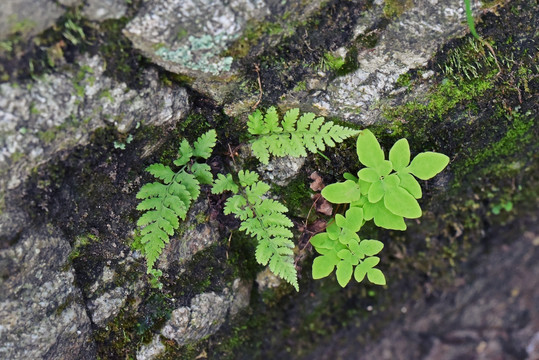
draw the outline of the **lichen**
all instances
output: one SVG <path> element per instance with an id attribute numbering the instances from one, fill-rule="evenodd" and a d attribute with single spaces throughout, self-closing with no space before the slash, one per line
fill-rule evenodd
<path id="1" fill-rule="evenodd" d="M 189 36 L 187 44 L 182 46 L 175 50 L 171 50 L 164 46 L 160 47 L 155 54 L 165 60 L 177 63 L 189 69 L 217 75 L 224 71 L 229 71 L 232 64 L 233 58 L 228 56 L 223 58 L 218 56 L 225 47 L 228 42 L 235 39 L 223 34 L 212 36 L 207 34 L 199 37 Z"/>

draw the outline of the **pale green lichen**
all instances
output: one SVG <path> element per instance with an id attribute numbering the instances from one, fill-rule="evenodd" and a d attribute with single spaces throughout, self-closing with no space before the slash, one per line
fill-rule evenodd
<path id="1" fill-rule="evenodd" d="M 214 36 L 208 35 L 204 35 L 199 37 L 189 36 L 187 44 L 175 50 L 171 50 L 164 46 L 159 48 L 155 53 L 163 59 L 169 61 L 180 64 L 192 70 L 196 70 L 217 75 L 221 72 L 230 70 L 233 59 L 232 57 L 226 57 L 222 58 L 218 55 L 226 48 L 226 42 L 233 39 L 226 35 L 220 35 Z"/>

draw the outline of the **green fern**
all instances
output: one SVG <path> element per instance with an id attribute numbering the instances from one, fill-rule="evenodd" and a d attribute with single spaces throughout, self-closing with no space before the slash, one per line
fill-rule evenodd
<path id="1" fill-rule="evenodd" d="M 281 157 L 289 155 L 294 157 L 307 156 L 306 149 L 313 153 L 325 150 L 326 146 L 331 147 L 349 137 L 357 135 L 358 131 L 335 124 L 331 121 L 324 123 L 324 117 L 317 117 L 312 113 L 306 113 L 299 117 L 299 109 L 295 108 L 287 111 L 280 123 L 275 107 L 270 107 L 264 116 L 259 109 L 249 116 L 248 131 L 257 137 L 252 142 L 252 152 L 262 163 L 268 164 L 270 155 Z"/>
<path id="2" fill-rule="evenodd" d="M 292 240 L 293 235 L 290 229 L 293 225 L 291 221 L 285 214 L 288 210 L 284 205 L 275 200 L 262 198 L 270 189 L 269 185 L 261 181 L 256 173 L 242 170 L 238 174 L 239 187 L 230 174 L 225 175 L 219 174 L 212 188 L 212 193 L 217 194 L 228 190 L 235 194 L 227 200 L 224 210 L 224 214 L 234 214 L 241 222 L 240 229 L 258 240 L 258 245 L 255 253 L 257 262 L 263 265 L 269 265 L 270 270 L 275 274 L 291 284 L 299 291 L 293 253 L 294 244 Z"/>
<path id="3" fill-rule="evenodd" d="M 147 273 L 151 274 L 155 263 L 169 239 L 179 227 L 180 220 L 185 220 L 188 211 L 193 201 L 197 199 L 200 194 L 200 184 L 209 184 L 213 183 L 213 177 L 207 164 L 195 162 L 196 158 L 208 159 L 216 142 L 216 130 L 210 130 L 198 138 L 192 147 L 187 140 L 183 140 L 180 145 L 178 157 L 173 163 L 181 169 L 174 171 L 168 166 L 158 163 L 149 166 L 145 169 L 160 181 L 144 184 L 135 197 L 142 200 L 136 209 L 144 212 L 137 222 L 138 226 L 143 227 L 140 231 L 140 243 L 142 251 L 147 260 Z"/>

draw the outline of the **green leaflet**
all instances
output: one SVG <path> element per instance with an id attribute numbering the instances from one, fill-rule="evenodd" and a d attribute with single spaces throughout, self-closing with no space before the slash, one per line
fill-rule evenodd
<path id="1" fill-rule="evenodd" d="M 338 204 L 347 203 L 364 209 L 364 220 L 374 219 L 376 226 L 397 230 L 405 230 L 406 228 L 403 218 L 420 218 L 422 211 L 416 199 L 421 198 L 422 194 L 421 188 L 415 177 L 424 180 L 432 178 L 447 166 L 449 159 L 446 155 L 433 152 L 425 152 L 418 154 L 410 163 L 410 151 L 407 139 L 399 139 L 389 151 L 389 160 L 385 159 L 384 153 L 376 137 L 368 130 L 362 130 L 357 141 L 357 152 L 360 163 L 366 166 L 358 171 L 357 178 L 350 174 L 345 175 L 345 182 L 328 185 L 322 190 L 322 194 L 326 200 Z"/>
<path id="2" fill-rule="evenodd" d="M 361 240 L 357 233 L 365 221 L 373 220 L 376 226 L 396 230 L 406 230 L 405 218 L 418 218 L 423 214 L 417 201 L 422 195 L 422 190 L 415 177 L 424 180 L 432 178 L 447 166 L 449 159 L 446 155 L 433 152 L 421 153 L 411 160 L 409 144 L 406 139 L 399 139 L 389 151 L 389 160 L 385 159 L 384 152 L 375 136 L 368 130 L 362 130 L 357 139 L 358 161 L 366 167 L 359 170 L 356 177 L 348 172 L 343 175 L 346 181 L 326 186 L 321 193 L 326 200 L 336 204 L 351 204 L 345 215 L 336 214 L 333 222 L 326 228 L 326 232 L 318 234 L 311 238 L 311 244 L 320 255 L 313 261 L 312 274 L 314 279 L 326 277 L 334 271 L 340 286 L 346 286 L 353 276 L 360 283 L 365 277 L 374 284 L 385 285 L 386 279 L 382 272 L 375 267 L 381 260 L 375 256 L 382 250 L 383 244 L 377 240 Z"/>
<path id="3" fill-rule="evenodd" d="M 379 253 L 383 248 L 383 243 L 377 240 L 361 240 L 355 232 L 359 231 L 363 223 L 363 210 L 356 207 L 352 207 L 346 212 L 345 216 L 336 215 L 335 222 L 328 226 L 325 233 L 320 233 L 311 238 L 310 242 L 320 255 L 313 260 L 312 273 L 313 279 L 319 279 L 329 275 L 336 269 L 335 273 L 339 284 L 343 287 L 347 285 L 355 272 L 355 279 L 360 283 L 363 279 L 365 274 L 372 273 L 371 277 L 368 277 L 369 281 L 376 284 L 382 284 L 380 277 L 381 272 L 377 269 L 371 269 L 380 259 L 373 256 Z"/>
<path id="4" fill-rule="evenodd" d="M 254 172 L 241 170 L 238 174 L 239 186 L 235 183 L 231 174 L 223 175 L 219 174 L 212 189 L 212 193 L 216 194 L 231 190 L 235 194 L 225 202 L 224 214 L 233 214 L 242 221 L 239 229 L 258 240 L 255 256 L 258 263 L 269 266 L 270 271 L 292 285 L 299 292 L 296 269 L 294 262 L 294 254 L 293 250 L 295 246 L 292 240 L 293 235 L 290 230 L 293 226 L 292 222 L 285 214 L 288 210 L 285 206 L 276 200 L 263 198 L 270 189 L 269 185 L 259 180 L 258 174 Z M 251 120 L 251 127 L 258 129 L 257 131 L 265 131 L 257 122 L 258 116 L 253 116 Z M 271 128 L 275 131 L 275 125 Z"/>
<path id="5" fill-rule="evenodd" d="M 178 157 L 173 163 L 181 168 L 175 172 L 168 166 L 158 163 L 149 166 L 145 169 L 162 183 L 158 181 L 143 185 L 135 197 L 141 200 L 136 209 L 143 212 L 136 224 L 141 227 L 140 235 L 141 250 L 147 261 L 147 273 L 154 275 L 159 273 L 153 267 L 169 238 L 179 226 L 180 220 L 185 220 L 188 211 L 193 201 L 197 199 L 200 193 L 200 184 L 209 184 L 213 182 L 213 177 L 207 164 L 193 162 L 197 158 L 208 159 L 216 142 L 216 130 L 210 130 L 198 138 L 192 147 L 185 138 L 180 144 Z"/>
<path id="6" fill-rule="evenodd" d="M 307 150 L 313 153 L 325 150 L 326 146 L 332 147 L 349 137 L 356 135 L 358 131 L 329 122 L 324 123 L 324 117 L 317 117 L 312 113 L 306 113 L 299 117 L 299 109 L 292 109 L 287 111 L 284 116 L 282 122 L 279 122 L 279 118 L 275 107 L 270 107 L 264 116 L 259 109 L 249 116 L 248 131 L 256 137 L 252 140 L 252 152 L 262 163 L 267 164 L 271 155 L 279 157 L 290 155 L 295 157 L 306 156 Z"/>

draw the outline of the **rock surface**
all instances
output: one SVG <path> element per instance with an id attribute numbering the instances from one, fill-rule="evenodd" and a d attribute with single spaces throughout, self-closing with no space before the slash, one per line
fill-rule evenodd
<path id="1" fill-rule="evenodd" d="M 95 345 L 91 337 L 91 326 L 80 291 L 76 286 L 73 270 L 66 264 L 68 255 L 71 249 L 66 239 L 46 228 L 27 230 L 17 244 L 11 248 L 0 250 L 0 308 L 0 357 L 7 359 L 95 359 Z"/>
<path id="2" fill-rule="evenodd" d="M 125 83 L 119 83 L 103 75 L 105 64 L 101 58 L 85 56 L 79 59 L 79 66 L 63 73 L 46 75 L 41 80 L 28 82 L 19 87 L 5 83 L 0 85 L 0 199 L 6 190 L 15 188 L 25 181 L 31 169 L 49 160 L 60 151 L 72 149 L 76 146 L 87 144 L 90 136 L 96 129 L 114 125 L 120 133 L 127 133 L 135 128 L 137 124 L 160 125 L 176 122 L 185 116 L 189 108 L 186 90 L 176 86 L 166 87 L 159 83 L 156 71 L 149 70 L 144 74 L 145 83 L 140 90 L 129 89 Z"/>
<path id="3" fill-rule="evenodd" d="M 51 0 L 9 0 L 4 2 L 3 1 L 0 25 L 0 40 L 6 39 L 11 35 L 19 36 L 25 39 L 37 34 L 50 27 L 66 12 L 66 7 L 75 6 L 83 2 L 80 0 L 61 0 L 57 1 Z"/>

